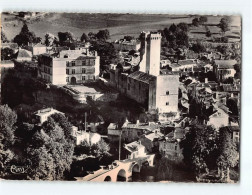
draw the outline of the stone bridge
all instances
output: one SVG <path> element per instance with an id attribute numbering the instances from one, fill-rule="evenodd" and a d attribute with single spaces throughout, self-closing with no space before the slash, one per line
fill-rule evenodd
<path id="1" fill-rule="evenodd" d="M 119 160 L 114 161 L 112 164 L 107 167 L 100 166 L 102 168 L 84 177 L 76 177 L 74 178 L 78 181 L 90 181 L 99 182 L 108 181 L 112 182 L 125 181 L 127 182 L 132 175 L 132 173 L 137 172 L 139 173 L 143 165 L 153 166 L 154 156 L 156 155 L 152 154 L 154 155 L 148 155 L 143 157 L 139 157 L 134 159 L 128 159 L 119 161 Z"/>

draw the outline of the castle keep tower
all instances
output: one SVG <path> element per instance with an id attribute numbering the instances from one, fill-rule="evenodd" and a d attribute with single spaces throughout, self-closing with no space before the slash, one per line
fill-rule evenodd
<path id="1" fill-rule="evenodd" d="M 154 76 L 158 76 L 160 73 L 160 63 L 161 43 L 161 34 L 158 32 L 151 32 L 145 33 L 147 32 L 142 32 L 142 41 L 141 49 L 143 50 L 142 59 L 140 65 L 140 71 L 147 73 Z"/>

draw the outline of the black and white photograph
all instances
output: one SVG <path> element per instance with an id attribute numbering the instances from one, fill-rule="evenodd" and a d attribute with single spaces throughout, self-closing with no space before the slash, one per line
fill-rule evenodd
<path id="1" fill-rule="evenodd" d="M 238 184 L 240 180 L 240 144 L 244 141 L 240 138 L 241 132 L 241 101 L 242 43 L 242 15 L 205 15 L 201 14 L 103 13 L 4 11 L 1 15 L 1 61 L 0 150 L 0 180 L 18 180 L 92 182 L 148 182 L 173 183 L 219 183 Z"/>

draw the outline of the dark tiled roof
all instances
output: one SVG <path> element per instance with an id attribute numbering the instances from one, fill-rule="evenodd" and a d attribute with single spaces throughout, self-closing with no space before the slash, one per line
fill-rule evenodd
<path id="1" fill-rule="evenodd" d="M 151 80 L 155 80 L 156 78 L 155 76 L 151 75 L 148 74 L 140 71 L 136 71 L 136 72 L 130 74 L 128 77 L 133 79 L 136 80 L 147 83 L 148 84 L 149 84 Z"/>

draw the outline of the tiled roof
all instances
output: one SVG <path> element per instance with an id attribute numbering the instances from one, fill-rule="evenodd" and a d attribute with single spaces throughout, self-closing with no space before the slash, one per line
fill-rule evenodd
<path id="1" fill-rule="evenodd" d="M 220 69 L 226 69 L 235 68 L 233 66 L 238 62 L 235 60 L 215 60 L 215 64 L 218 65 L 219 70 Z"/>
<path id="2" fill-rule="evenodd" d="M 151 80 L 155 80 L 156 78 L 155 76 L 151 75 L 148 74 L 140 71 L 136 71 L 136 72 L 129 74 L 129 75 L 128 77 L 133 79 L 136 80 L 147 83 L 148 84 L 149 84 Z"/>
<path id="3" fill-rule="evenodd" d="M 179 59 L 178 64 L 183 65 L 187 65 L 196 64 L 196 62 L 195 61 L 191 59 L 192 60 L 180 60 Z"/>

